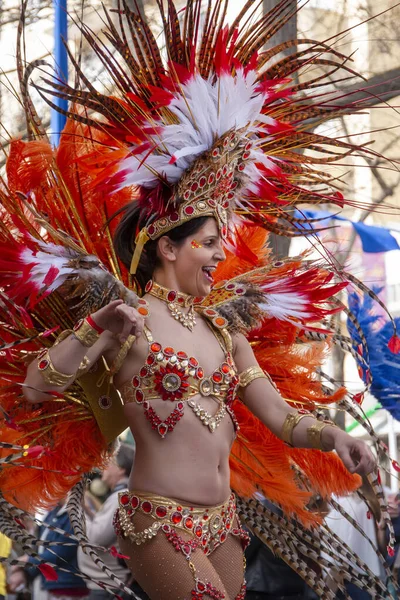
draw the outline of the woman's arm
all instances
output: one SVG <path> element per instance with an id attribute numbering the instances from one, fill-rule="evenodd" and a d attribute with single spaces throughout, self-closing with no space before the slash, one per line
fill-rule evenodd
<path id="1" fill-rule="evenodd" d="M 243 401 L 253 414 L 257 417 L 278 437 L 282 439 L 282 431 L 289 413 L 298 413 L 281 396 L 267 378 L 256 378 L 245 387 L 241 394 Z M 374 469 L 376 462 L 372 453 L 365 443 L 354 438 L 335 426 L 326 425 L 321 432 L 321 440 L 324 451 L 336 450 L 343 463 L 350 472 L 369 473 Z M 252 349 L 244 336 L 240 334 L 234 337 L 234 359 L 237 368 L 240 374 L 250 367 L 258 364 Z M 309 438 L 308 429 L 316 423 L 315 417 L 311 415 L 301 419 L 293 429 L 292 442 L 295 447 L 312 447 Z"/>
<path id="2" fill-rule="evenodd" d="M 24 383 L 23 392 L 26 399 L 31 403 L 41 402 L 51 399 L 51 391 L 62 393 L 71 385 L 79 374 L 80 367 L 85 366 L 89 368 L 102 356 L 125 341 L 129 335 L 140 336 L 143 330 L 144 320 L 137 310 L 125 304 L 120 300 L 116 300 L 91 315 L 92 321 L 102 333 L 93 337 L 97 340 L 90 347 L 81 340 L 78 332 L 73 332 L 59 343 L 49 349 L 46 359 L 51 361 L 51 365 L 44 370 L 39 370 L 40 358 L 35 360 L 29 365 Z M 49 375 L 53 377 L 49 383 Z"/>

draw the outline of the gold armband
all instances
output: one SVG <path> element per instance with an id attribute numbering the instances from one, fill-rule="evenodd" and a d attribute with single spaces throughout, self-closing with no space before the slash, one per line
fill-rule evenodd
<path id="1" fill-rule="evenodd" d="M 311 448 L 318 449 L 324 451 L 326 451 L 322 443 L 321 435 L 323 430 L 328 426 L 336 426 L 335 424 L 329 421 L 317 421 L 307 429 L 307 439 L 308 443 Z"/>
<path id="2" fill-rule="evenodd" d="M 76 339 L 86 347 L 90 347 L 94 345 L 100 337 L 102 330 L 94 325 L 94 321 L 89 317 L 81 320 L 74 326 L 73 334 Z"/>
<path id="3" fill-rule="evenodd" d="M 287 444 L 293 447 L 292 438 L 294 429 L 301 420 L 306 417 L 313 417 L 312 413 L 301 413 L 295 412 L 293 413 L 287 413 L 286 417 L 282 426 L 281 435 L 281 440 Z"/>
<path id="4" fill-rule="evenodd" d="M 268 378 L 268 377 L 261 368 L 262 367 L 256 366 L 251 366 L 246 369 L 239 374 L 239 385 L 241 388 L 245 388 L 254 380 L 260 378 Z"/>
<path id="5" fill-rule="evenodd" d="M 86 371 L 90 363 L 89 359 L 85 356 L 81 362 L 76 373 L 72 374 L 66 374 L 61 372 L 56 369 L 52 361 L 48 349 L 38 357 L 38 368 L 44 380 L 47 384 L 59 387 L 66 385 Z"/>

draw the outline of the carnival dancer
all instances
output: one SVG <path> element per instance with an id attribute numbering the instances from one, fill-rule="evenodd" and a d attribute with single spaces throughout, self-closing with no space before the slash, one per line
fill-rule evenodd
<path id="1" fill-rule="evenodd" d="M 371 154 L 372 150 L 306 131 L 312 116 L 328 120 L 335 112 L 334 99 L 315 105 L 315 86 L 325 80 L 309 71 L 309 65 L 327 65 L 350 74 L 344 56 L 325 44 L 306 41 L 304 64 L 309 78 L 298 87 L 292 75 L 304 63 L 301 49 L 270 66 L 279 49 L 260 51 L 275 29 L 275 18 L 281 26 L 290 16 L 289 1 L 256 20 L 249 0 L 231 27 L 226 26 L 222 0 L 208 2 L 201 34 L 201 1 L 189 0 L 181 23 L 172 0 L 158 5 L 167 49 L 160 48 L 148 25 L 123 2 L 119 8 L 120 32 L 108 14 L 107 37 L 122 59 L 118 63 L 82 23 L 82 32 L 115 82 L 116 90 L 110 97 L 95 89 L 72 57 L 79 85 L 74 88 L 60 81 L 45 80 L 46 88 L 36 85 L 40 94 L 62 96 L 74 103 L 59 147 L 55 153 L 44 137 L 29 97 L 24 99 L 33 141 L 13 143 L 8 163 L 8 188 L 2 195 L 4 214 L 0 267 L 1 303 L 10 324 L 2 331 L 7 344 L 2 364 L 3 460 L 8 466 L 0 472 L 2 529 L 12 537 L 22 536 L 13 517 L 74 487 L 70 499 L 72 519 L 83 550 L 99 561 L 79 522 L 78 498 L 82 496 L 81 476 L 103 461 L 115 436 L 129 425 L 136 441 L 134 472 L 129 491 L 120 495 L 115 524 L 121 548 L 138 582 L 152 600 L 209 599 L 241 600 L 245 595 L 243 549 L 247 539 L 236 514 L 311 585 L 323 599 L 333 596 L 320 574 L 329 568 L 327 555 L 342 565 L 345 579 L 384 595 L 382 585 L 344 544 L 330 535 L 306 505 L 313 494 L 347 493 L 359 487 L 358 473 L 370 474 L 376 490 L 380 491 L 373 455 L 366 445 L 341 431 L 316 410 L 334 401 L 344 408 L 352 401 L 345 389 L 327 378 L 325 383 L 316 375 L 332 340 L 347 347 L 341 335 L 330 330 L 330 316 L 344 308 L 334 295 L 354 280 L 330 262 L 315 262 L 304 256 L 274 261 L 267 247 L 267 231 L 296 236 L 303 221 L 293 217 L 287 207 L 307 202 L 347 203 L 328 174 L 320 171 L 316 151 L 334 161 L 332 152 Z M 273 513 L 251 497 L 256 489 L 283 508 L 284 516 Z M 400 350 L 396 330 L 388 343 L 392 351 Z M 35 550 L 34 540 L 24 540 Z"/>

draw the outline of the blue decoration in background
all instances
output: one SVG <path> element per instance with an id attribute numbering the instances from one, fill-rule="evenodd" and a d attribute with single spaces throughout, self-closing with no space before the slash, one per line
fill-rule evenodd
<path id="1" fill-rule="evenodd" d="M 364 333 L 367 343 L 369 355 L 369 368 L 373 379 L 370 391 L 373 396 L 392 414 L 394 418 L 400 421 L 400 354 L 392 354 L 387 345 L 393 333 L 393 326 L 390 321 L 386 322 L 379 329 L 378 325 L 382 317 L 373 313 L 373 300 L 366 294 L 361 298 L 356 292 L 349 294 L 349 307 L 357 319 Z M 348 319 L 347 326 L 355 348 L 362 343 L 358 333 L 351 321 Z M 366 368 L 360 361 L 358 365 L 361 369 L 364 383 L 366 382 Z M 395 318 L 396 326 L 400 331 L 400 318 Z M 380 289 L 374 289 L 374 293 L 379 293 Z"/>
<path id="2" fill-rule="evenodd" d="M 68 58 L 67 51 L 64 45 L 63 39 L 66 43 L 68 34 L 67 23 L 67 0 L 54 0 L 55 19 L 54 28 L 54 54 L 56 77 L 66 83 L 68 82 Z M 55 109 L 51 109 L 51 130 L 53 145 L 57 146 L 59 142 L 60 134 L 64 127 L 66 122 L 66 117 Z M 66 111 L 68 110 L 68 104 L 67 100 L 54 97 L 52 100 L 56 105 Z"/>
<path id="3" fill-rule="evenodd" d="M 294 214 L 295 218 L 319 219 L 315 224 L 306 223 L 297 225 L 300 229 L 303 228 L 305 232 L 314 228 L 324 227 L 328 226 L 328 222 L 333 220 L 350 222 L 359 236 L 362 244 L 363 251 L 367 253 L 377 253 L 400 249 L 399 243 L 388 228 L 372 225 L 367 225 L 362 222 L 355 222 L 327 211 L 301 210 L 295 209 Z"/>

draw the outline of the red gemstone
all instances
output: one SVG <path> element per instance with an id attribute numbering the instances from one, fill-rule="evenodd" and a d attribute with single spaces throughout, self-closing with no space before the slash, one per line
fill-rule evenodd
<path id="1" fill-rule="evenodd" d="M 189 360 L 189 365 L 193 367 L 197 367 L 198 366 L 198 362 L 194 357 L 190 357 Z"/>
<path id="2" fill-rule="evenodd" d="M 157 353 L 161 350 L 161 345 L 158 343 L 155 342 L 151 344 L 150 348 L 152 352 Z"/>
<path id="3" fill-rule="evenodd" d="M 221 382 L 223 378 L 222 374 L 218 371 L 216 371 L 212 376 L 212 378 L 215 383 L 219 383 Z"/>
<path id="4" fill-rule="evenodd" d="M 152 510 L 152 503 L 148 501 L 144 501 L 141 506 L 142 510 L 146 513 L 150 513 Z"/>
<path id="5" fill-rule="evenodd" d="M 209 198 L 208 201 L 209 206 L 214 207 L 216 207 L 216 203 L 217 204 L 215 200 L 211 198 Z"/>
<path id="6" fill-rule="evenodd" d="M 203 582 L 199 581 L 197 581 L 197 586 L 196 584 L 197 590 L 197 591 L 202 592 L 204 592 L 206 588 L 206 586 Z"/>
<path id="7" fill-rule="evenodd" d="M 227 165 L 224 165 L 223 169 L 222 170 L 222 174 L 225 175 L 226 175 L 227 171 L 228 170 Z"/>
<path id="8" fill-rule="evenodd" d="M 136 509 L 139 505 L 140 501 L 138 497 L 136 496 L 132 496 L 130 503 L 132 507 L 132 508 Z"/>
<path id="9" fill-rule="evenodd" d="M 132 386 L 136 388 L 139 387 L 140 383 L 140 380 L 138 376 L 134 376 L 132 380 Z"/>
<path id="10" fill-rule="evenodd" d="M 179 296 L 177 300 L 178 304 L 183 305 L 185 301 L 183 297 L 181 296 Z"/>
<path id="11" fill-rule="evenodd" d="M 38 365 L 39 370 L 43 370 L 49 365 L 49 361 L 47 360 L 41 360 Z"/>
<path id="12" fill-rule="evenodd" d="M 175 524 L 179 524 L 182 520 L 182 514 L 176 511 L 171 515 L 171 521 Z"/>
<path id="13" fill-rule="evenodd" d="M 162 518 L 163 518 L 167 515 L 167 511 L 166 507 L 162 506 L 157 506 L 155 512 L 157 517 Z"/>
<path id="14" fill-rule="evenodd" d="M 147 231 L 150 236 L 154 234 L 155 233 L 155 229 L 153 225 L 149 225 L 151 226 L 147 227 Z"/>
<path id="15" fill-rule="evenodd" d="M 230 366 L 226 363 L 223 363 L 221 367 L 221 369 L 224 374 L 228 374 L 230 370 Z"/>
<path id="16" fill-rule="evenodd" d="M 204 187 L 205 186 L 207 181 L 206 177 L 202 176 L 199 181 L 199 183 L 200 187 Z"/>
<path id="17" fill-rule="evenodd" d="M 238 170 L 241 171 L 243 171 L 245 169 L 245 165 L 244 163 L 240 163 L 238 166 Z"/>
<path id="18" fill-rule="evenodd" d="M 193 527 L 193 519 L 191 517 L 187 517 L 184 521 L 184 526 L 189 529 L 192 529 Z"/>
<path id="19" fill-rule="evenodd" d="M 182 402 L 178 402 L 177 404 L 177 408 L 179 411 L 183 411 L 184 407 L 184 403 Z"/>
<path id="20" fill-rule="evenodd" d="M 152 354 L 147 357 L 146 362 L 149 366 L 150 365 L 154 364 L 155 360 L 154 354 L 153 356 Z"/>
<path id="21" fill-rule="evenodd" d="M 221 177 L 222 174 L 221 169 L 219 169 L 216 174 L 216 180 L 218 181 Z"/>
<path id="22" fill-rule="evenodd" d="M 186 207 L 185 207 L 184 211 L 186 215 L 191 215 L 193 214 L 195 209 L 194 208 L 194 207 L 190 205 Z"/>
<path id="23" fill-rule="evenodd" d="M 167 356 L 171 356 L 176 353 L 172 347 L 165 347 L 164 350 L 164 354 Z"/>
<path id="24" fill-rule="evenodd" d="M 182 547 L 182 549 L 183 553 L 187 556 L 190 556 L 191 552 L 191 546 L 188 544 L 184 544 Z"/>
<path id="25" fill-rule="evenodd" d="M 184 360 L 188 358 L 188 356 L 185 352 L 181 351 L 178 351 L 177 354 L 178 358 L 182 360 Z"/>
<path id="26" fill-rule="evenodd" d="M 171 214 L 170 217 L 169 217 L 172 222 L 177 222 L 179 219 L 179 214 L 175 212 Z"/>
<path id="27" fill-rule="evenodd" d="M 250 155 L 250 153 L 251 152 L 248 151 L 244 152 L 242 156 L 244 160 L 248 159 Z"/>
<path id="28" fill-rule="evenodd" d="M 214 173 L 211 173 L 208 178 L 208 183 L 211 184 L 213 183 L 215 178 Z"/>
<path id="29" fill-rule="evenodd" d="M 217 157 L 219 154 L 219 149 L 217 148 L 212 151 L 212 155 L 213 157 Z"/>
<path id="30" fill-rule="evenodd" d="M 162 438 L 163 437 L 166 435 L 166 434 L 168 430 L 168 427 L 163 423 L 162 423 L 158 425 L 158 431 Z"/>
<path id="31" fill-rule="evenodd" d="M 199 525 L 195 528 L 194 532 L 197 537 L 200 538 L 202 537 L 203 531 L 202 527 Z"/>
<path id="32" fill-rule="evenodd" d="M 206 536 L 204 536 L 202 540 L 202 545 L 205 546 L 207 545 L 207 541 L 208 541 Z"/>
<path id="33" fill-rule="evenodd" d="M 137 389 L 135 393 L 135 396 L 136 402 L 141 403 L 142 403 L 144 399 L 144 395 L 142 391 L 139 389 Z"/>
<path id="34" fill-rule="evenodd" d="M 210 316 L 214 316 L 216 313 L 216 311 L 212 309 L 208 309 L 204 311 L 206 315 Z"/>
<path id="35" fill-rule="evenodd" d="M 124 506 L 128 505 L 129 503 L 129 495 L 127 494 L 123 494 L 120 498 L 120 503 Z"/>
<path id="36" fill-rule="evenodd" d="M 223 542 L 226 540 L 227 534 L 226 532 L 222 532 L 221 536 L 220 537 L 220 541 Z"/>
<path id="37" fill-rule="evenodd" d="M 167 299 L 169 302 L 173 302 L 176 298 L 177 294 L 176 291 L 170 290 L 167 295 Z"/>
<path id="38" fill-rule="evenodd" d="M 197 371 L 197 376 L 200 380 L 201 379 L 204 377 L 204 372 L 203 368 L 199 367 Z"/>
<path id="39" fill-rule="evenodd" d="M 198 187 L 199 187 L 197 182 L 194 182 L 191 186 L 191 188 L 190 188 L 193 193 L 197 191 Z"/>
<path id="40" fill-rule="evenodd" d="M 140 377 L 145 377 L 147 375 L 148 371 L 147 367 L 143 366 L 145 367 L 142 367 L 139 373 Z"/>

